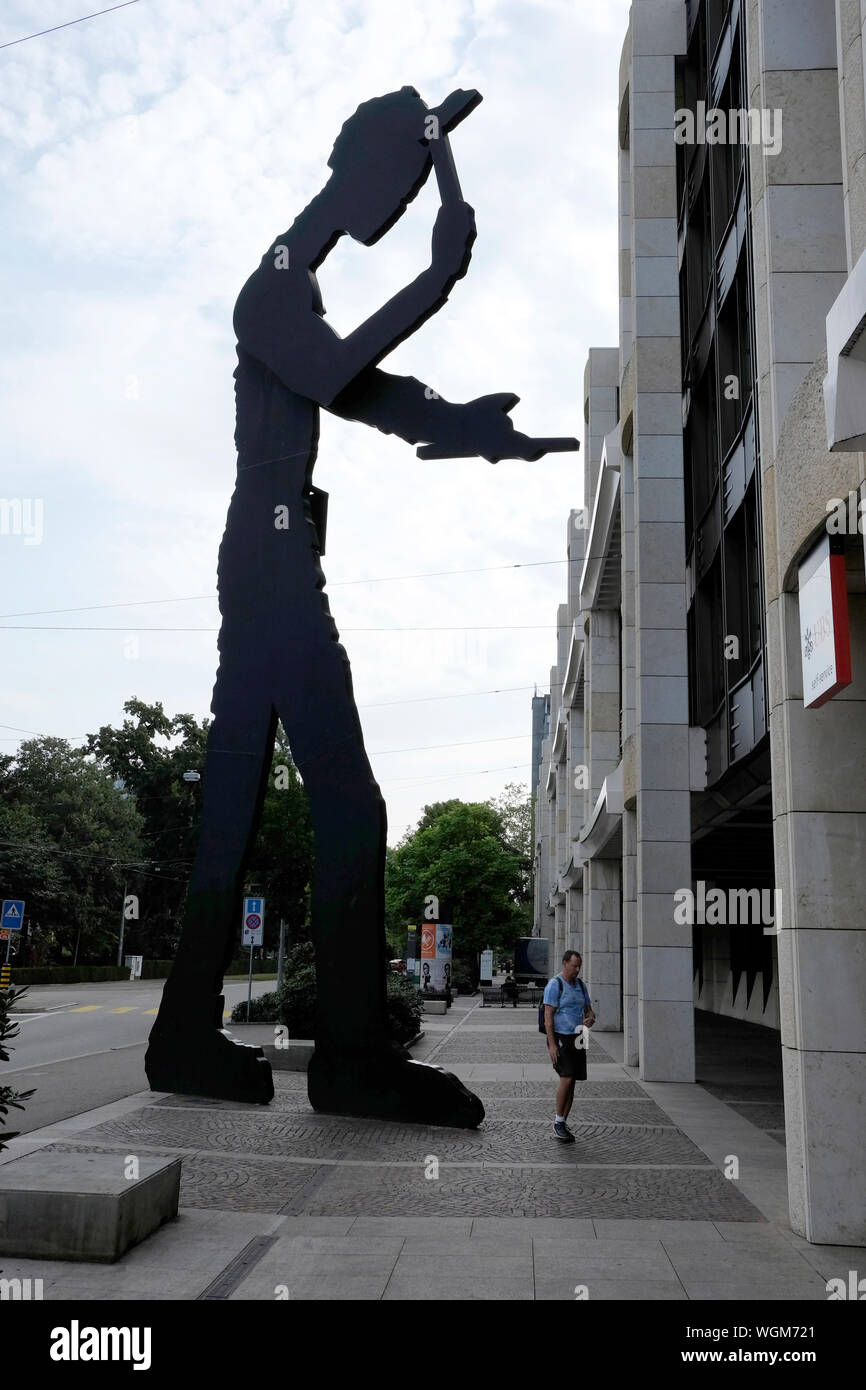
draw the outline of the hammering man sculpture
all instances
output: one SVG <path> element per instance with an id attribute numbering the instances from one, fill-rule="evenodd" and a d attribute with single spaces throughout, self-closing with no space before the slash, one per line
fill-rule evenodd
<path id="1" fill-rule="evenodd" d="M 485 1116 L 480 1101 L 443 1069 L 415 1062 L 387 1036 L 384 915 L 385 805 L 366 756 L 347 658 L 329 610 L 319 558 L 324 549 L 325 496 L 311 485 L 322 408 L 417 443 L 420 458 L 472 457 L 537 459 L 548 451 L 577 449 L 575 439 L 533 439 L 515 431 L 508 414 L 519 398 L 511 394 L 488 395 L 466 404 L 450 404 L 417 380 L 383 373 L 376 364 L 439 309 L 468 267 L 475 230 L 473 209 L 463 202 L 447 135 L 482 99 L 475 91 L 458 91 L 430 110 L 412 87 L 364 103 L 343 126 L 328 162 L 332 173 L 322 190 L 267 252 L 239 295 L 233 319 L 239 345 L 236 385 L 238 472 L 218 561 L 221 631 L 205 770 L 202 824 L 178 952 L 150 1038 L 145 1066 L 152 1089 L 264 1103 L 273 1097 L 271 1069 L 260 1048 L 239 1045 L 223 1028 L 222 980 L 236 941 L 245 864 L 257 828 L 279 717 L 309 797 L 316 853 L 311 910 L 317 981 L 316 1049 L 308 1071 L 308 1097 L 316 1110 L 472 1128 Z M 434 166 L 442 200 L 433 231 L 431 266 L 347 337 L 341 339 L 326 323 L 315 271 L 343 233 L 371 246 L 394 224 L 420 189 Z"/>

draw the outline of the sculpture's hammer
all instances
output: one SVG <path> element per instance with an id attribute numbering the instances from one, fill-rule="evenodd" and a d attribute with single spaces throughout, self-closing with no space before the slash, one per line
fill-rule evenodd
<path id="1" fill-rule="evenodd" d="M 428 115 L 437 117 L 438 126 L 428 139 L 442 203 L 462 201 L 462 193 L 448 137 L 449 132 L 467 116 L 483 99 L 477 90 L 458 89 L 450 94 L 438 107 L 431 108 Z"/>

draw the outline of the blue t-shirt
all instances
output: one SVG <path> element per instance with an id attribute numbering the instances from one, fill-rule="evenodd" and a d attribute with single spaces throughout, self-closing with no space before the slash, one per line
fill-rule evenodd
<path id="1" fill-rule="evenodd" d="M 543 1001 L 545 1005 L 559 1005 L 553 1019 L 554 1032 L 563 1034 L 574 1033 L 583 1023 L 584 1010 L 590 1003 L 590 997 L 583 982 L 578 978 L 573 986 L 563 979 L 561 975 L 556 975 L 545 987 Z"/>

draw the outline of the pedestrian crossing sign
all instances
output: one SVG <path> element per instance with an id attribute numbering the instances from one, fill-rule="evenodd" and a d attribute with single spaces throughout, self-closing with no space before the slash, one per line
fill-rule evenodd
<path id="1" fill-rule="evenodd" d="M 24 916 L 24 900 L 3 900 L 2 907 L 2 915 L 0 915 L 0 927 L 9 930 L 21 930 Z"/>

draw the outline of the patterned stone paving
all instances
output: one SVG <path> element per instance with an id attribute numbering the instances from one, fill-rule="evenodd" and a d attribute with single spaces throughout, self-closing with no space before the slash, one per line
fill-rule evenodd
<path id="1" fill-rule="evenodd" d="M 426 1180 L 422 1170 L 333 1167 L 306 1207 L 310 1215 L 404 1215 L 408 1210 L 419 1216 L 554 1216 L 610 1218 L 638 1217 L 746 1221 L 763 1221 L 761 1214 L 714 1168 L 668 1171 L 660 1170 L 610 1169 L 548 1170 L 440 1169 L 439 1180 Z"/>
<path id="2" fill-rule="evenodd" d="M 503 1036 L 492 1037 L 476 1032 L 471 1033 L 461 1028 L 454 1038 L 444 1043 L 429 1059 L 445 1067 L 453 1063 L 549 1063 L 544 1040 L 537 1032 L 529 1033 L 525 1030 L 518 1032 L 508 1032 Z M 611 1060 L 608 1054 L 591 1038 L 587 1056 L 590 1062 L 606 1063 Z"/>
<path id="3" fill-rule="evenodd" d="M 275 1072 L 275 1099 L 268 1108 L 182 1096 L 167 1096 L 79 1134 L 75 1140 L 50 1147 L 67 1151 L 85 1148 L 124 1155 L 138 1151 L 183 1155 L 181 1206 L 304 1216 L 476 1216 L 638 1218 L 763 1222 L 764 1218 L 635 1081 L 626 1078 L 616 1066 L 578 1086 L 570 1120 L 577 1143 L 563 1146 L 553 1138 L 550 1121 L 555 1078 L 522 1079 L 517 1067 L 544 1061 L 544 1046 L 528 1010 L 518 1025 L 514 1014 L 473 1011 L 466 1024 L 450 1034 L 432 1059 L 440 1065 L 477 1064 L 481 1076 L 464 1076 L 486 1105 L 487 1117 L 479 1131 L 469 1131 L 316 1115 L 308 1104 L 304 1073 Z M 752 1087 L 729 1097 L 749 1118 L 777 1128 L 780 1117 L 778 1088 Z M 592 1039 L 590 1058 L 610 1063 L 607 1053 Z M 439 1178 L 424 1176 L 430 1156 L 439 1160 Z"/>
<path id="4" fill-rule="evenodd" d="M 574 1101 L 571 1113 L 572 1121 L 584 1123 L 609 1123 L 668 1126 L 672 1123 L 664 1111 L 649 1099 L 584 1099 L 582 1095 Z M 242 1114 L 271 1116 L 277 1114 L 311 1118 L 315 1113 L 309 1103 L 305 1089 L 275 1087 L 274 1099 L 264 1112 L 257 1106 L 234 1102 L 188 1097 L 170 1097 L 156 1103 L 154 1108 L 231 1111 Z M 485 1094 L 484 1104 L 488 1120 L 501 1119 L 529 1122 L 550 1121 L 552 1114 L 552 1089 L 548 1084 L 535 1096 L 512 1096 L 490 1097 Z M 486 1091 L 485 1083 L 479 1083 L 478 1089 Z"/>
<path id="5" fill-rule="evenodd" d="M 180 1193 L 180 1207 L 258 1212 L 276 1214 L 293 1203 L 310 1184 L 310 1179 L 322 1172 L 322 1165 L 287 1164 L 246 1155 L 242 1159 L 232 1155 L 197 1155 L 183 1156 Z M 128 1145 L 64 1144 L 46 1145 L 46 1151 L 63 1152 L 79 1151 L 85 1146 L 89 1152 L 116 1153 L 121 1160 L 129 1151 Z M 171 1148 L 148 1150 L 169 1158 L 174 1155 Z"/>
<path id="6" fill-rule="evenodd" d="M 533 1097 L 550 1099 L 554 1093 L 551 1080 L 527 1080 L 479 1079 L 468 1079 L 466 1084 L 476 1089 L 486 1105 L 488 1097 Z M 580 1083 L 576 1090 L 576 1096 L 584 1097 L 619 1099 L 631 1098 L 646 1099 L 646 1094 L 638 1083 L 611 1078 L 602 1080 L 590 1080 Z"/>
<path id="7" fill-rule="evenodd" d="M 490 1119 L 477 1131 L 378 1123 L 364 1120 L 345 1120 L 311 1113 L 299 1118 L 205 1110 L 144 1110 L 88 1130 L 90 1140 L 126 1143 L 132 1152 L 136 1144 L 161 1147 L 314 1159 L 319 1158 L 392 1163 L 422 1162 L 426 1154 L 435 1154 L 441 1162 L 552 1164 L 572 1166 L 579 1163 L 705 1165 L 709 1162 L 703 1152 L 673 1126 L 595 1124 L 573 1119 L 576 1144 L 565 1146 L 555 1140 L 548 1121 L 528 1125 L 512 1119 Z"/>
<path id="8" fill-rule="evenodd" d="M 578 1098 L 573 1104 L 569 1120 L 570 1125 L 584 1123 L 607 1123 L 627 1125 L 654 1125 L 669 1126 L 673 1123 L 663 1110 L 650 1100 L 597 1100 Z M 550 1122 L 554 1112 L 552 1096 L 545 1098 L 509 1097 L 485 1098 L 484 1103 L 488 1120 L 510 1119 L 527 1122 L 539 1121 Z"/>
<path id="9" fill-rule="evenodd" d="M 183 1158 L 180 1205 L 184 1207 L 315 1216 L 405 1216 L 408 1210 L 416 1217 L 492 1216 L 687 1219 L 763 1222 L 764 1218 L 719 1171 L 711 1167 L 682 1169 L 556 1168 L 441 1167 L 438 1180 L 425 1179 L 423 1162 L 408 1166 L 317 1164 L 287 1164 L 255 1157 L 188 1155 Z M 86 1144 L 87 1150 L 125 1156 L 129 1147 Z M 59 1153 L 82 1149 L 83 1144 L 51 1144 L 48 1149 Z"/>

